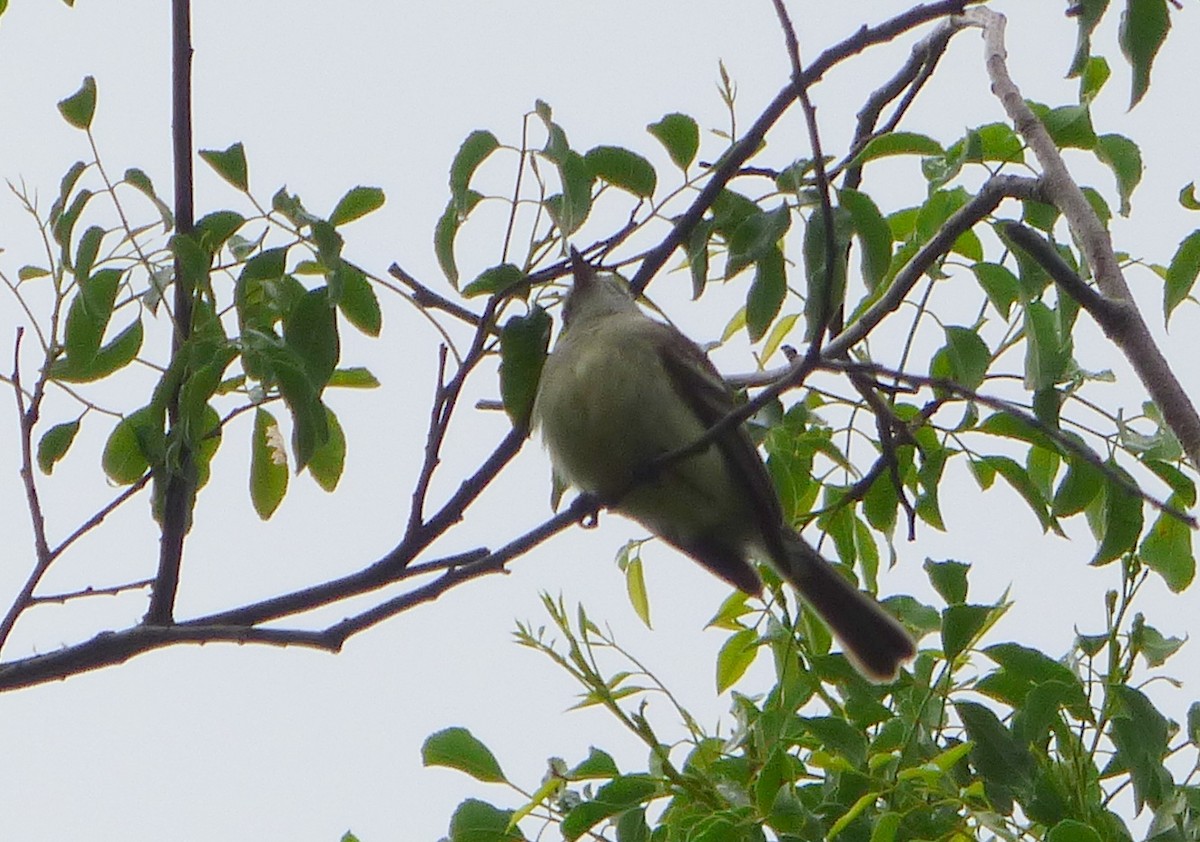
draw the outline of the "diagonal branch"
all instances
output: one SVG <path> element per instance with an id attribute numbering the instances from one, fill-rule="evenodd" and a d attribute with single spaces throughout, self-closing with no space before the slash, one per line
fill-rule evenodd
<path id="1" fill-rule="evenodd" d="M 987 8 L 977 6 L 964 15 L 965 22 L 982 28 L 985 42 L 985 63 L 995 93 L 1018 131 L 1033 151 L 1044 171 L 1040 179 L 1047 200 L 1063 213 L 1103 296 L 1114 302 L 1123 302 L 1127 309 L 1120 330 L 1110 337 L 1127 358 L 1183 447 L 1193 465 L 1200 468 L 1200 416 L 1161 352 L 1136 306 L 1122 273 L 1108 232 L 1071 176 L 1061 155 L 1045 127 L 1028 106 L 1008 72 L 1004 41 L 1005 17 Z"/>

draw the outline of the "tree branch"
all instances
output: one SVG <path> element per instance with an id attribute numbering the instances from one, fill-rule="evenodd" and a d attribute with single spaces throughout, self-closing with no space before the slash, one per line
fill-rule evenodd
<path id="1" fill-rule="evenodd" d="M 1103 296 L 1113 302 L 1120 302 L 1125 312 L 1120 330 L 1110 336 L 1127 358 L 1183 447 L 1193 466 L 1200 467 L 1200 416 L 1162 354 L 1135 304 L 1116 257 L 1110 235 L 1071 176 L 1059 151 L 1045 127 L 1028 106 L 1008 72 L 1004 41 L 1005 17 L 987 8 L 977 7 L 964 14 L 964 20 L 983 29 L 985 44 L 985 64 L 992 82 L 992 88 L 1018 131 L 1033 151 L 1043 170 L 1041 178 L 1046 199 L 1063 213 Z"/>

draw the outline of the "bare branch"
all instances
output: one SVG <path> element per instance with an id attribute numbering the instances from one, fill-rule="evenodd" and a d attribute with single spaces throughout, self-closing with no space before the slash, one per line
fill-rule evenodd
<path id="1" fill-rule="evenodd" d="M 1060 153 L 1045 127 L 1028 106 L 1008 72 L 1004 42 L 1005 18 L 987 7 L 975 7 L 964 15 L 964 20 L 983 29 L 985 44 L 985 64 L 992 82 L 992 89 L 1019 132 L 1033 151 L 1044 171 L 1040 178 L 1046 199 L 1063 213 L 1103 296 L 1128 308 L 1119 331 L 1110 336 L 1127 358 L 1183 447 L 1193 465 L 1200 468 L 1200 416 L 1162 354 L 1136 306 L 1120 268 L 1109 233 L 1097 216 L 1078 185 L 1072 178 Z"/>

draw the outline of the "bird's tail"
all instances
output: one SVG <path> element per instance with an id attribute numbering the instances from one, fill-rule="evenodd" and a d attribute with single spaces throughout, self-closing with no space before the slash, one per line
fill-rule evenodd
<path id="1" fill-rule="evenodd" d="M 858 590 L 798 534 L 789 533 L 784 536 L 782 558 L 775 561 L 778 572 L 798 590 L 801 596 L 818 614 L 841 643 L 847 655 L 867 677 L 879 681 L 889 681 L 895 678 L 899 665 L 916 654 L 914 641 L 897 620 L 889 614 L 869 595 Z"/>

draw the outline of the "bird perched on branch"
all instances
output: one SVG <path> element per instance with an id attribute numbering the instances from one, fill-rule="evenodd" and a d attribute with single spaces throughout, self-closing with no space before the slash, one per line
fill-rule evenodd
<path id="1" fill-rule="evenodd" d="M 614 273 L 599 272 L 572 249 L 574 283 L 563 307 L 561 334 L 542 371 L 533 413 L 559 477 L 636 521 L 726 581 L 751 595 L 761 595 L 762 584 L 751 558 L 768 562 L 827 624 L 861 673 L 874 680 L 894 679 L 899 664 L 915 655 L 914 643 L 902 626 L 868 595 L 858 590 L 785 521 L 775 487 L 750 437 L 742 425 L 732 425 L 701 450 L 673 459 L 661 457 L 691 445 L 735 409 L 734 395 L 702 350 L 675 328 L 652 319 L 639 308 L 627 283 Z"/>

